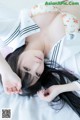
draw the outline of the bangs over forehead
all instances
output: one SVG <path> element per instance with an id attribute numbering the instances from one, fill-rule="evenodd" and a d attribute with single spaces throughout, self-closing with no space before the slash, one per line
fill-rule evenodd
<path id="1" fill-rule="evenodd" d="M 23 71 L 18 68 L 18 74 L 22 81 L 22 86 L 25 86 L 25 84 L 28 88 L 32 83 L 34 78 L 30 73 Z"/>
<path id="2" fill-rule="evenodd" d="M 18 74 L 22 81 L 22 89 L 21 87 L 22 91 L 22 94 L 20 95 L 24 96 L 28 95 L 26 96 L 32 96 L 36 94 L 38 90 L 39 91 L 41 88 L 41 79 L 39 78 L 40 79 L 36 79 L 36 77 L 32 76 L 30 73 L 26 72 L 24 72 L 18 69 Z M 33 85 L 33 83 L 34 83 L 34 84 Z"/>

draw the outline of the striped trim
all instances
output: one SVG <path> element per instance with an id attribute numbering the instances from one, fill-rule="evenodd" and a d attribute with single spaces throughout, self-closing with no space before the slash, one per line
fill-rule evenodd
<path id="1" fill-rule="evenodd" d="M 33 25 L 26 27 L 20 31 L 20 33 L 21 35 L 24 31 L 29 30 L 33 28 L 39 28 L 37 24 L 36 24 L 34 25 Z"/>
<path id="2" fill-rule="evenodd" d="M 20 28 L 20 23 L 19 25 L 16 29 L 11 35 L 9 38 L 4 41 L 6 43 L 16 35 Z"/>
<path id="3" fill-rule="evenodd" d="M 11 35 L 9 38 L 4 41 L 2 45 L 0 45 L 0 47 L 3 47 L 7 45 L 18 36 L 20 37 L 25 34 L 40 28 L 40 26 L 39 28 L 37 24 L 36 24 L 29 26 L 25 28 L 20 31 L 20 23 L 19 25 L 16 29 Z"/>
<path id="4" fill-rule="evenodd" d="M 20 36 L 21 36 L 26 33 L 30 32 L 34 30 L 38 29 L 40 28 L 36 25 L 32 26 L 34 27 L 31 26 L 27 27 L 20 31 Z"/>
<path id="5" fill-rule="evenodd" d="M 18 30 L 15 35 L 10 39 L 8 40 L 10 41 L 4 42 L 4 45 L 7 45 L 12 41 L 18 36 L 20 32 Z"/>
<path id="6" fill-rule="evenodd" d="M 19 31 L 20 25 L 19 25 L 14 32 L 9 38 L 4 41 L 3 42 L 1 46 L 0 44 L 0 47 L 3 47 L 7 45 L 19 35 Z"/>
<path id="7" fill-rule="evenodd" d="M 49 67 L 53 67 L 56 68 L 57 66 L 57 59 L 58 55 L 61 42 L 61 40 L 54 48 L 52 55 L 51 62 L 51 66 Z"/>

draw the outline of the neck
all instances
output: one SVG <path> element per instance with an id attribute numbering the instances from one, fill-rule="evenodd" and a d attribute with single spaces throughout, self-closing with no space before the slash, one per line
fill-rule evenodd
<path id="1" fill-rule="evenodd" d="M 44 56 L 45 54 L 45 48 L 44 41 L 38 40 L 33 40 L 29 42 L 28 41 L 25 49 L 26 50 L 38 50 L 42 52 L 43 52 Z"/>
<path id="2" fill-rule="evenodd" d="M 52 47 L 53 44 L 52 43 L 50 40 L 51 39 L 47 36 L 48 32 L 48 27 L 45 28 L 45 29 L 41 29 L 41 32 L 33 35 L 27 38 L 25 42 L 26 46 L 25 50 L 40 50 L 42 53 L 43 51 L 44 57 L 47 57 L 49 52 Z M 46 29 L 46 31 L 44 30 Z"/>

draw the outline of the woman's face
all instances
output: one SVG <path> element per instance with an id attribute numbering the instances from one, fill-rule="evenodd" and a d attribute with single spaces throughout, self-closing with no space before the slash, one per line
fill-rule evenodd
<path id="1" fill-rule="evenodd" d="M 32 84 L 35 84 L 43 72 L 44 70 L 44 55 L 41 51 L 37 50 L 26 50 L 28 51 L 24 51 L 20 56 L 18 62 L 18 67 L 23 73 L 26 72 L 30 73 L 35 79 L 34 80 Z"/>

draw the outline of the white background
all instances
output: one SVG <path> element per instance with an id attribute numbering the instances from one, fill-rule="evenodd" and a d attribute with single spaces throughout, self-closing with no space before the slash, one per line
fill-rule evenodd
<path id="1" fill-rule="evenodd" d="M 21 9 L 26 8 L 31 8 L 31 6 L 35 5 L 35 4 L 47 1 L 62 1 L 60 0 L 0 0 L 0 20 L 3 19 L 12 18 L 13 16 L 13 18 L 18 16 L 19 13 Z M 80 1 L 78 0 L 69 0 L 72 1 Z"/>

